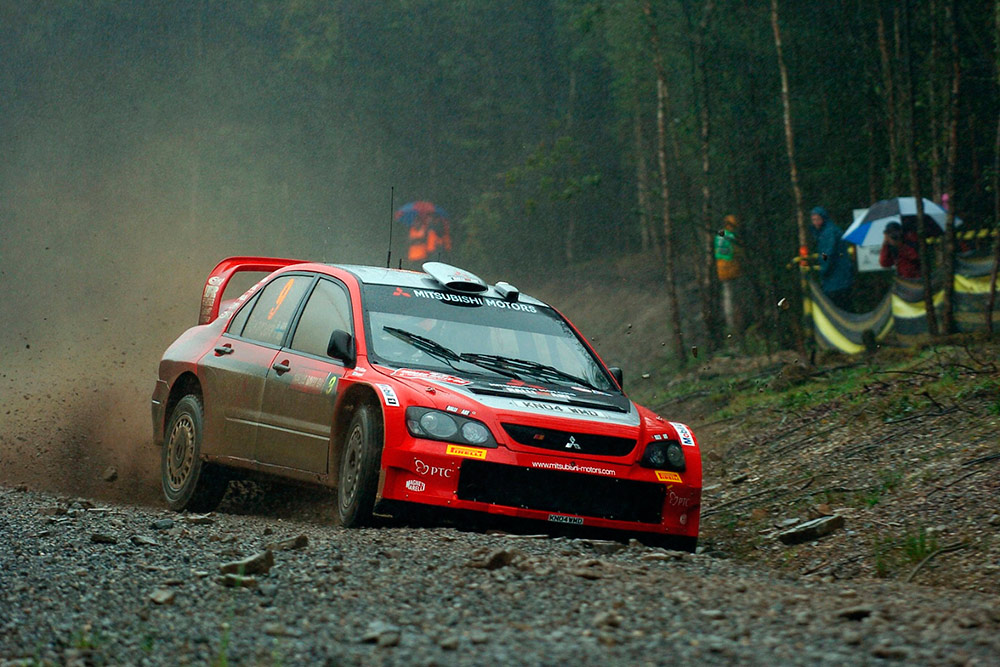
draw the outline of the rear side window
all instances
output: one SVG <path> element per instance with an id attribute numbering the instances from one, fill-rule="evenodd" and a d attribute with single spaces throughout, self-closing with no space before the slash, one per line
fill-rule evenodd
<path id="1" fill-rule="evenodd" d="M 243 329 L 242 336 L 260 342 L 275 345 L 280 345 L 304 293 L 313 280 L 311 276 L 294 275 L 280 277 L 272 282 L 263 289 Z"/>
<path id="2" fill-rule="evenodd" d="M 245 306 L 243 306 L 230 323 L 227 333 L 237 336 L 242 336 L 243 329 L 250 314 L 260 294 L 258 291 Z"/>
<path id="3" fill-rule="evenodd" d="M 320 279 L 308 300 L 296 328 L 291 346 L 295 350 L 319 356 L 327 356 L 327 349 L 332 331 L 339 329 L 352 333 L 349 295 L 347 290 L 339 284 L 328 280 Z"/>

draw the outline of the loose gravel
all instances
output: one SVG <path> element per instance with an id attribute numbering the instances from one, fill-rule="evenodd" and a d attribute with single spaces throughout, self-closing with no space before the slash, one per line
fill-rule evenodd
<path id="1" fill-rule="evenodd" d="M 664 664 L 691 661 L 718 664 L 882 664 L 888 659 L 910 664 L 995 664 L 1000 652 L 1000 597 L 870 580 L 843 583 L 782 574 L 765 567 L 629 544 L 543 535 L 520 535 L 400 526 L 347 530 L 313 518 L 281 518 L 228 511 L 205 515 L 176 514 L 156 508 L 101 503 L 0 486 L 0 664 L 270 665 L 279 664 L 481 665 Z"/>

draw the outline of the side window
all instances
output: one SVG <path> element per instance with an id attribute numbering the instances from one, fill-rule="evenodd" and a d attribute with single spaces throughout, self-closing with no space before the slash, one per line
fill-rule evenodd
<path id="1" fill-rule="evenodd" d="M 241 336 L 247 320 L 256 302 L 259 297 L 260 293 L 258 292 L 245 304 L 231 321 L 227 333 L 236 336 Z"/>
<path id="2" fill-rule="evenodd" d="M 263 289 L 247 320 L 242 333 L 243 337 L 270 344 L 279 345 L 284 337 L 292 318 L 303 295 L 314 278 L 310 276 L 295 275 L 277 278 Z"/>
<path id="3" fill-rule="evenodd" d="M 352 332 L 351 323 L 350 302 L 347 290 L 339 284 L 328 280 L 320 279 L 310 297 L 299 320 L 290 346 L 295 350 L 319 356 L 326 356 L 328 343 L 332 332 L 337 329 Z"/>

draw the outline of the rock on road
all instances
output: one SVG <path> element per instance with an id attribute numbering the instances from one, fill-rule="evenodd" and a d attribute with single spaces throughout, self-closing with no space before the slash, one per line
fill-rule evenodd
<path id="1" fill-rule="evenodd" d="M 1000 654 L 1000 600 L 995 596 L 870 581 L 836 582 L 786 576 L 708 556 L 671 552 L 639 545 L 557 537 L 466 532 L 450 528 L 385 527 L 352 531 L 317 521 L 218 513 L 205 516 L 178 514 L 155 508 L 108 504 L 0 486 L 0 664 L 335 664 L 466 665 L 663 664 L 693 661 L 718 664 L 880 664 L 889 659 L 908 664 L 994 664 Z"/>

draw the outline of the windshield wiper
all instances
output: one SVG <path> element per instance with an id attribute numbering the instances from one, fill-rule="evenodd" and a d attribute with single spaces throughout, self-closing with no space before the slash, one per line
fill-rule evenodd
<path id="1" fill-rule="evenodd" d="M 392 335 L 408 343 L 419 350 L 429 355 L 445 362 L 454 369 L 453 362 L 462 360 L 459 354 L 429 338 L 395 327 L 389 326 L 383 326 L 383 330 Z"/>
<path id="2" fill-rule="evenodd" d="M 466 354 L 459 354 L 435 341 L 426 337 L 398 328 L 390 326 L 383 326 L 383 330 L 411 345 L 419 350 L 448 364 L 452 369 L 457 370 L 452 362 L 458 361 L 472 364 L 501 375 L 516 379 L 520 379 L 519 375 L 512 370 L 487 360 L 481 362 L 472 359 L 468 359 Z"/>
<path id="3" fill-rule="evenodd" d="M 542 380 L 571 382 L 599 391 L 594 385 L 584 379 L 551 366 L 532 361 L 495 355 L 472 353 L 461 353 L 460 360 L 510 374 L 519 373 L 530 375 Z"/>

